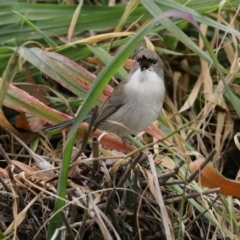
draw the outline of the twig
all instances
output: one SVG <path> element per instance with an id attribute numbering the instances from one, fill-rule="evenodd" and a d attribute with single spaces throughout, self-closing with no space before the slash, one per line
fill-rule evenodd
<path id="1" fill-rule="evenodd" d="M 153 176 L 154 184 L 156 189 L 157 195 L 157 201 L 160 208 L 161 213 L 164 227 L 165 231 L 166 237 L 167 240 L 171 240 L 173 239 L 172 236 L 170 229 L 169 222 L 169 218 L 163 199 L 162 194 L 160 188 L 156 170 L 153 157 L 151 153 L 150 155 L 149 153 L 148 158 L 150 166 Z"/>
<path id="2" fill-rule="evenodd" d="M 98 140 L 95 136 L 92 141 L 92 150 L 93 158 L 98 158 L 99 156 L 99 145 Z M 99 170 L 99 161 L 93 161 L 93 168 L 95 171 L 96 172 L 100 171 Z M 95 174 L 93 174 L 94 179 L 95 178 Z"/>
<path id="3" fill-rule="evenodd" d="M 77 162 L 76 161 L 82 153 L 83 152 L 85 151 L 88 141 L 88 139 L 91 133 L 92 133 L 92 129 L 95 121 L 97 117 L 98 111 L 98 106 L 95 106 L 93 109 L 92 115 L 89 123 L 88 128 L 84 133 L 84 136 L 83 136 L 80 150 L 75 154 L 71 161 L 71 163 Z"/>
<path id="4" fill-rule="evenodd" d="M 74 239 L 74 236 L 70 225 L 63 211 L 61 211 L 61 214 L 64 224 L 66 227 L 67 234 L 69 239 L 72 240 Z"/>
<path id="5" fill-rule="evenodd" d="M 202 162 L 198 169 L 194 171 L 186 181 L 186 182 L 190 183 L 192 181 L 198 176 L 201 171 L 212 159 L 216 152 L 216 151 L 217 150 L 213 149 L 206 159 L 205 159 L 203 163 Z"/>

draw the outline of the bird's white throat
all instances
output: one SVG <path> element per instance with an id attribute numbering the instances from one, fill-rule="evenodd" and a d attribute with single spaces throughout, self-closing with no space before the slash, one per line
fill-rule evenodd
<path id="1" fill-rule="evenodd" d="M 137 68 L 135 72 L 133 73 L 125 87 L 126 90 L 132 94 L 135 93 L 134 95 L 139 95 L 142 99 L 144 101 L 153 100 L 153 105 L 154 103 L 154 97 L 159 100 L 160 98 L 163 101 L 165 94 L 165 88 L 164 83 L 163 76 L 159 76 L 156 72 L 151 69 L 147 69 L 143 71 L 142 72 L 140 68 Z M 161 105 L 158 109 L 162 107 Z"/>

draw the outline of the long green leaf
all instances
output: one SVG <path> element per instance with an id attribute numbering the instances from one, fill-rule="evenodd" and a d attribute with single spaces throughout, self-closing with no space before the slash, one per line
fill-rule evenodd
<path id="1" fill-rule="evenodd" d="M 38 33 L 26 24 L 21 24 L 17 15 L 12 12 L 12 10 L 21 14 L 34 23 L 34 25 L 49 37 L 67 34 L 73 14 L 77 6 L 49 4 L 30 4 L 20 3 L 10 4 L 6 3 L 4 4 L 0 4 L 0 42 L 3 42 L 13 38 L 17 38 L 21 40 L 38 39 L 42 38 L 42 34 Z M 75 32 L 78 33 L 84 31 L 97 30 L 116 26 L 125 9 L 125 6 L 106 7 L 100 6 L 83 6 L 75 27 Z M 131 14 L 126 23 L 130 23 L 138 19 L 144 13 L 143 19 L 150 19 L 151 16 L 144 7 L 140 6 Z"/>
<path id="2" fill-rule="evenodd" d="M 84 97 L 87 90 L 83 88 L 84 84 L 91 84 L 94 79 L 94 75 L 79 65 L 67 58 L 54 52 L 50 52 L 44 51 L 38 48 L 30 48 L 20 47 L 18 50 L 19 54 L 27 61 L 36 67 L 43 73 L 50 77 L 69 90 L 78 96 Z"/>
<path id="3" fill-rule="evenodd" d="M 87 47 L 94 53 L 92 54 L 96 55 L 104 64 L 108 64 L 111 60 L 112 62 L 113 57 L 106 51 L 102 48 L 90 46 Z M 127 73 L 123 67 L 120 67 L 115 75 L 119 78 L 122 79 L 124 79 Z"/>
<path id="4" fill-rule="evenodd" d="M 9 60 L 8 64 L 3 74 L 2 79 L 0 82 L 0 109 L 2 109 L 3 100 L 4 100 L 9 84 L 13 79 L 17 72 L 19 67 L 18 64 L 18 58 L 16 53 L 14 53 Z"/>
<path id="5" fill-rule="evenodd" d="M 46 42 L 49 46 L 50 47 L 55 48 L 53 47 L 57 47 L 57 44 L 52 40 L 37 27 L 23 15 L 15 11 L 12 11 L 16 14 L 24 21 L 33 29 L 41 35 L 41 36 Z"/>
<path id="6" fill-rule="evenodd" d="M 41 34 L 35 32 L 26 24 L 22 25 L 17 16 L 11 11 L 13 10 L 23 15 L 35 24 L 34 25 L 48 36 L 57 36 L 66 34 L 70 25 L 72 16 L 75 10 L 76 6 L 56 4 L 33 4 L 5 1 L 7 2 L 0 3 L 0 42 L 3 42 L 13 38 L 18 38 L 21 40 L 38 39 L 42 38 Z M 125 10 L 125 6 L 116 6 L 112 7 L 100 6 L 88 6 L 84 5 L 81 10 L 81 13 L 77 22 L 75 30 L 76 32 L 87 31 L 90 29 L 97 30 L 117 26 L 117 25 Z M 187 6 L 201 13 L 206 13 L 215 10 L 218 6 L 220 0 L 212 0 L 206 1 L 193 0 L 187 2 Z M 151 19 L 151 15 L 146 10 L 143 6 L 138 6 L 130 15 L 126 22 L 127 23 L 131 23 L 136 20 L 142 15 L 142 20 Z M 175 2 L 183 3 L 179 5 L 186 5 L 186 1 L 181 0 L 175 1 L 163 1 L 167 3 L 160 8 L 165 12 L 173 7 L 167 5 Z M 230 7 L 237 8 L 239 4 L 239 0 L 228 0 L 226 5 Z M 146 0 L 150 3 L 154 3 L 153 0 Z"/>
<path id="7" fill-rule="evenodd" d="M 189 13 L 193 16 L 195 20 L 199 22 L 207 25 L 225 32 L 228 32 L 237 36 L 240 37 L 240 32 L 234 29 L 229 26 L 226 26 L 210 18 L 199 13 L 200 12 L 204 13 L 208 12 L 208 10 L 214 10 L 218 9 L 219 5 L 219 0 L 210 1 L 208 0 L 208 6 L 207 3 L 208 9 L 203 7 L 204 5 L 201 0 L 201 9 L 199 5 L 199 1 L 200 0 L 188 2 L 192 4 L 183 5 L 177 2 L 161 0 L 153 0 L 163 8 L 162 10 L 166 8 L 164 7 L 168 7 L 171 9 L 178 9 Z M 234 2 L 237 3 L 238 0 L 236 1 L 232 1 L 226 2 L 227 7 L 228 6 L 233 6 Z"/>

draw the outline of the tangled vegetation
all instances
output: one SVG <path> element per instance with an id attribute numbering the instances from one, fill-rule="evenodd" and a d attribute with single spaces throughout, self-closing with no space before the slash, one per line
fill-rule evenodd
<path id="1" fill-rule="evenodd" d="M 11 0 L 0 2 L 0 107 L 0 137 L 0 239 L 169 239 L 218 239 L 240 239 L 239 218 L 239 153 L 240 145 L 238 140 L 240 121 L 239 51 L 240 21 L 238 0 L 220 1 L 147 0 L 113 1 L 99 0 L 89 1 L 39 1 Z M 142 46 L 156 51 L 164 61 L 165 82 L 167 92 L 162 113 L 154 123 L 137 136 L 130 136 L 125 140 L 99 130 L 92 133 L 87 123 L 80 124 L 89 111 L 102 104 L 121 80 L 125 77 L 134 62 L 134 54 Z M 43 127 L 67 120 L 77 117 L 72 127 L 49 132 L 40 132 Z"/>

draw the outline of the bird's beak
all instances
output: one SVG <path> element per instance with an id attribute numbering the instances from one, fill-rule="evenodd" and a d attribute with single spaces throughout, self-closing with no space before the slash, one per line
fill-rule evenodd
<path id="1" fill-rule="evenodd" d="M 140 65 L 141 71 L 145 70 L 149 68 L 149 62 L 147 58 L 143 58 Z"/>

